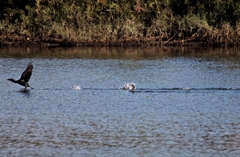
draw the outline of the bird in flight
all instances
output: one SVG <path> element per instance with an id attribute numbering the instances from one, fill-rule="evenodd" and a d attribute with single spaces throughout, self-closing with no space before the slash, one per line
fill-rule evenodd
<path id="1" fill-rule="evenodd" d="M 19 80 L 15 80 L 12 78 L 6 79 L 12 82 L 17 83 L 25 87 L 25 91 L 26 90 L 28 86 L 29 87 L 33 89 L 28 82 L 30 80 L 32 73 L 33 67 L 32 62 L 30 62 L 27 67 L 26 69 L 22 74 Z"/>

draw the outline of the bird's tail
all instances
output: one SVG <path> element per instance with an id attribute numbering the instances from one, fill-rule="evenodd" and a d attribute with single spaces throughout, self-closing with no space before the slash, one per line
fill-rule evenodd
<path id="1" fill-rule="evenodd" d="M 7 80 L 12 82 L 17 83 L 17 81 L 11 78 L 7 79 Z"/>

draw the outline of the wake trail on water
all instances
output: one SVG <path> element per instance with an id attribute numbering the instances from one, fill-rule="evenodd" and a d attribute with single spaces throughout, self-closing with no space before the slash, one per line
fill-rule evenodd
<path id="1" fill-rule="evenodd" d="M 240 90 L 240 88 L 236 87 L 232 87 L 226 88 L 228 87 L 223 87 L 215 88 L 217 87 L 201 88 L 188 88 L 190 87 L 184 88 L 174 87 L 172 88 L 139 88 L 134 91 L 134 92 L 141 93 L 156 93 L 173 92 L 181 92 L 198 91 L 231 91 L 235 90 L 236 91 Z M 26 92 L 38 90 L 55 91 L 61 91 L 67 90 L 65 91 L 73 90 L 80 91 L 84 90 L 101 91 L 113 91 L 124 90 L 126 89 L 118 88 L 100 88 L 102 87 L 97 88 L 85 87 L 78 86 L 74 86 L 70 88 L 38 88 L 30 89 L 26 91 L 19 90 L 15 92 Z"/>
<path id="2" fill-rule="evenodd" d="M 176 88 L 153 88 L 155 89 L 151 88 L 137 88 L 139 89 L 134 92 L 138 92 L 151 93 L 156 93 L 171 92 L 179 92 L 183 91 L 181 92 L 196 91 L 225 91 L 223 90 L 229 91 L 236 90 L 240 90 L 240 88 L 236 88 L 228 87 L 230 88 L 221 87 L 217 88 L 213 87 L 212 89 L 212 87 L 208 88 L 180 88 L 174 87 Z"/>

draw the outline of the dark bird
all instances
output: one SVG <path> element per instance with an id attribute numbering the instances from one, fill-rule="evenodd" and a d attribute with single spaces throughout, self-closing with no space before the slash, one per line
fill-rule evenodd
<path id="1" fill-rule="evenodd" d="M 30 62 L 27 67 L 26 69 L 22 74 L 20 79 L 19 80 L 15 80 L 11 78 L 7 79 L 8 80 L 12 82 L 17 83 L 25 87 L 25 91 L 27 88 L 28 87 L 32 88 L 28 82 L 29 81 L 32 74 L 32 72 L 33 66 L 31 62 Z"/>

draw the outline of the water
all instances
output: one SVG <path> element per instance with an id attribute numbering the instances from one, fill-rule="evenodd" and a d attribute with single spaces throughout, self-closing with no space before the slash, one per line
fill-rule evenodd
<path id="1" fill-rule="evenodd" d="M 165 156 L 239 156 L 240 150 L 240 51 L 231 49 L 206 50 L 158 48 L 73 48 L 65 49 L 61 48 L 51 49 L 24 48 L 20 49 L 12 48 L 0 48 L 0 152 L 1 156 Z M 34 67 L 32 76 L 29 82 L 33 88 L 26 92 L 21 92 L 22 86 L 5 80 L 11 77 L 18 79 L 31 60 Z M 129 82 L 137 83 L 137 88 L 134 93 L 119 89 Z M 75 88 L 81 86 L 80 91 Z"/>

